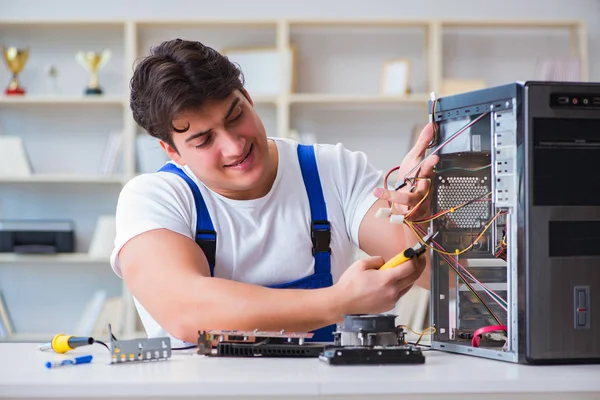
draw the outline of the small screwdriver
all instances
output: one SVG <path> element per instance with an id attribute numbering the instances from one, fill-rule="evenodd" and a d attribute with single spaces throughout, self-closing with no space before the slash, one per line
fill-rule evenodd
<path id="1" fill-rule="evenodd" d="M 383 270 L 391 269 L 408 261 L 418 255 L 416 250 L 411 247 L 402 252 L 395 256 L 378 269 Z"/>
<path id="2" fill-rule="evenodd" d="M 52 340 L 52 341 L 44 344 L 39 347 L 40 350 L 53 350 L 57 353 L 62 354 L 79 347 L 90 345 L 94 344 L 95 339 L 91 337 L 79 337 L 70 335 L 60 334 L 56 334 Z"/>
<path id="3" fill-rule="evenodd" d="M 402 252 L 398 254 L 388 261 L 382 266 L 378 269 L 383 270 L 394 268 L 414 258 L 419 258 L 428 248 L 422 244 L 424 243 L 419 242 L 414 246 L 408 248 Z M 437 234 L 437 232 L 427 235 L 421 240 L 425 243 L 429 243 Z"/>

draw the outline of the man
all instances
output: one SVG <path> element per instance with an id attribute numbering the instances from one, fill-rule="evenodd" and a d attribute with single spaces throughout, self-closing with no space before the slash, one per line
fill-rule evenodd
<path id="1" fill-rule="evenodd" d="M 405 227 L 374 216 L 379 208 L 388 206 L 388 198 L 405 208 L 415 205 L 423 196 L 423 187 L 412 193 L 406 190 L 391 193 L 378 187 L 382 174 L 369 165 L 363 153 L 349 151 L 341 145 L 300 146 L 288 139 L 269 138 L 253 106 L 252 97 L 243 87 L 243 75 L 226 57 L 200 43 L 180 39 L 164 42 L 137 66 L 131 82 L 131 107 L 135 121 L 156 139 L 172 160 L 157 172 L 136 177 L 123 188 L 116 211 L 117 233 L 111 264 L 115 272 L 125 280 L 133 295 L 148 336 L 170 335 L 185 342 L 196 342 L 199 329 L 315 331 L 315 340 L 332 341 L 332 330 L 343 314 L 384 312 L 392 309 L 399 298 L 410 289 L 425 269 L 425 260 L 409 262 L 391 270 L 377 270 L 386 261 L 418 240 Z M 399 174 L 405 174 L 421 160 L 433 133 L 428 127 L 404 161 Z M 430 176 L 437 158 L 431 157 L 420 167 L 421 176 Z M 373 257 L 352 263 L 355 246 Z"/>

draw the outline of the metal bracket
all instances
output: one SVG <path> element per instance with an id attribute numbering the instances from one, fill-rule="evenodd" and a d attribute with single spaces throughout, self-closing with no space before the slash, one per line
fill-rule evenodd
<path id="1" fill-rule="evenodd" d="M 150 338 L 144 339 L 118 340 L 114 340 L 109 324 L 109 330 L 111 358 L 111 364 L 138 362 L 157 360 L 165 360 L 171 357 L 171 342 L 169 337 Z"/>

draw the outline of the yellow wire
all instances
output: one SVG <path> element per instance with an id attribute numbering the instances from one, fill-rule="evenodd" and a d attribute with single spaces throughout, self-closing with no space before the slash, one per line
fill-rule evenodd
<path id="1" fill-rule="evenodd" d="M 420 180 L 425 180 L 429 182 L 428 189 L 424 197 L 420 200 L 418 204 L 409 211 L 405 216 L 405 218 L 407 218 L 413 213 L 415 209 L 417 209 L 420 205 L 428 196 L 430 192 L 431 188 L 431 178 L 415 177 L 407 179 L 410 181 L 411 180 L 415 181 Z M 411 185 L 414 185 L 414 182 L 411 182 Z M 390 203 L 389 200 L 388 203 Z"/>
<path id="2" fill-rule="evenodd" d="M 493 223 L 501 214 L 499 211 L 486 225 L 482 231 L 468 247 L 462 250 L 457 249 L 453 252 L 448 252 L 440 250 L 423 241 L 422 238 L 414 228 L 414 224 L 420 224 L 430 222 L 447 214 L 452 213 L 461 208 L 473 203 L 473 199 L 464 203 L 441 212 L 436 215 L 423 220 L 413 221 L 408 221 L 408 219 L 428 197 L 431 191 L 431 178 L 415 177 L 414 176 L 413 181 L 422 180 L 426 180 L 428 184 L 427 192 L 419 202 L 405 216 L 404 222 L 413 232 L 416 235 L 420 242 L 428 248 L 433 250 L 441 254 L 458 257 L 460 255 L 470 250 L 483 236 Z M 481 198 L 491 195 L 490 191 Z"/>
<path id="3" fill-rule="evenodd" d="M 397 327 L 405 328 L 407 329 L 414 334 L 419 336 L 418 340 L 416 341 L 415 345 L 418 345 L 420 341 L 421 341 L 423 336 L 427 335 L 431 335 L 435 333 L 436 331 L 435 327 L 431 326 L 427 328 L 423 331 L 419 333 L 414 331 L 412 328 L 406 325 L 400 325 Z"/>
<path id="4" fill-rule="evenodd" d="M 418 224 L 430 222 L 445 215 L 449 213 L 452 213 L 459 209 L 468 205 L 472 204 L 473 200 L 471 200 L 464 203 L 446 210 L 441 212 L 440 213 L 426 219 L 422 220 L 414 221 L 409 221 L 416 224 Z M 482 196 L 482 200 L 485 196 L 490 196 L 492 192 L 491 191 Z"/>
<path id="5" fill-rule="evenodd" d="M 418 233 L 414 227 L 414 223 L 404 220 L 405 224 L 410 228 L 417 237 L 422 244 L 428 248 L 433 250 L 441 254 L 452 256 L 458 256 L 470 250 L 478 241 L 485 233 L 493 223 L 501 214 L 500 210 L 486 225 L 480 234 L 476 238 L 469 246 L 462 250 L 457 249 L 453 252 L 449 252 L 443 251 L 434 247 L 423 241 L 422 237 Z"/>
<path id="6" fill-rule="evenodd" d="M 416 180 L 426 180 L 428 183 L 428 188 L 426 193 L 423 197 L 417 204 L 417 205 L 410 210 L 405 216 L 405 220 L 411 216 L 414 212 L 426 199 L 429 195 L 431 190 L 431 179 L 429 178 L 413 178 Z"/>
<path id="7" fill-rule="evenodd" d="M 436 119 L 435 115 L 436 111 L 437 99 L 433 99 L 432 110 L 432 126 L 434 135 L 432 141 L 428 147 L 428 148 L 432 148 L 436 146 L 438 144 L 439 134 L 439 127 L 436 121 Z"/>
<path id="8" fill-rule="evenodd" d="M 447 214 L 452 213 L 459 209 L 468 205 L 472 204 L 473 200 L 471 200 L 464 203 L 446 210 L 434 216 L 430 217 L 426 219 L 415 221 L 409 221 L 413 223 L 420 224 L 430 222 Z M 431 178 L 415 177 L 414 180 L 426 180 L 428 183 L 428 189 L 426 193 L 416 206 L 411 209 L 405 216 L 405 220 L 409 218 L 414 212 L 427 198 L 431 192 Z M 492 194 L 491 190 L 482 197 L 483 198 Z"/>

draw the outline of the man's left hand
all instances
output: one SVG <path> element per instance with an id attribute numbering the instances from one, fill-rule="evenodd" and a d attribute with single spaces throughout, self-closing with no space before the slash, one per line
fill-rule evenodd
<path id="1" fill-rule="evenodd" d="M 427 148 L 433 137 L 433 126 L 430 122 L 422 131 L 416 143 L 403 160 L 398 171 L 398 179 L 396 187 L 402 183 L 405 176 L 410 180 L 404 187 L 396 191 L 385 188 L 377 188 L 374 192 L 375 196 L 393 203 L 393 213 L 398 214 L 405 215 L 423 199 L 432 184 L 433 174 L 433 169 L 439 160 L 437 155 L 428 156 L 418 170 L 413 172 L 411 176 L 406 176 L 412 169 L 424 159 Z M 410 216 L 410 220 L 420 220 L 428 217 L 431 213 L 431 193 Z M 411 182 L 415 183 L 414 188 Z M 413 180 L 415 177 L 420 179 Z"/>

